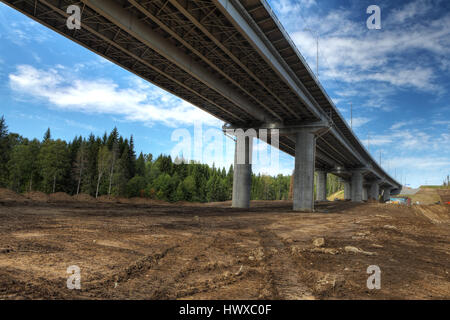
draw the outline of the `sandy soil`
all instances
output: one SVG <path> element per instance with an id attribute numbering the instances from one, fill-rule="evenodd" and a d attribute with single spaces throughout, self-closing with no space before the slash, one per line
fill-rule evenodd
<path id="1" fill-rule="evenodd" d="M 440 196 L 441 200 L 442 203 L 446 203 L 450 202 L 450 188 L 446 188 L 448 189 L 443 189 L 437 190 L 437 191 Z"/>
<path id="2" fill-rule="evenodd" d="M 231 209 L 227 203 L 200 205 L 139 204 L 96 202 L 61 202 L 14 201 L 2 200 L 0 204 L 0 299 L 413 299 L 450 299 L 450 214 L 448 206 L 423 206 L 410 208 L 376 203 L 355 204 L 348 202 L 333 202 L 318 204 L 316 213 L 293 213 L 289 202 L 252 202 L 252 210 Z M 81 290 L 67 290 L 67 268 L 72 265 L 81 267 Z M 366 285 L 369 265 L 378 265 L 381 270 L 381 290 L 369 290 Z M 322 236 L 326 243 L 322 246 L 314 246 L 313 240 Z M 362 250 L 355 252 L 349 246 Z"/>

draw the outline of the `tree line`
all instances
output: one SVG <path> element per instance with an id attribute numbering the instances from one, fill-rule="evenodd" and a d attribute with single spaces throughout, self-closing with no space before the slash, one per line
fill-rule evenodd
<path id="1" fill-rule="evenodd" d="M 37 139 L 30 140 L 15 133 L 9 133 L 4 116 L 0 120 L 0 187 L 6 187 L 20 193 L 31 191 L 41 191 L 46 193 L 65 192 L 72 195 L 83 193 L 96 197 L 104 195 L 127 197 L 144 197 L 169 201 L 188 201 L 205 202 L 230 200 L 232 192 L 233 166 L 226 169 L 190 161 L 173 160 L 170 156 L 160 155 L 154 159 L 152 154 L 135 153 L 133 135 L 129 139 L 121 136 L 116 128 L 100 137 L 91 134 L 86 139 L 79 135 L 69 142 L 52 138 L 50 128 L 45 133 L 41 142 Z M 251 198 L 255 200 L 285 200 L 289 198 L 292 181 L 290 175 L 279 175 L 275 177 L 253 173 L 252 178 Z M 341 189 L 341 185 L 335 176 L 328 175 L 328 195 Z"/>

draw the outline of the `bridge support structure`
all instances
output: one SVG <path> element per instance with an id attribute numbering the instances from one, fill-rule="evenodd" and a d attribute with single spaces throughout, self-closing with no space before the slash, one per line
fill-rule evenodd
<path id="1" fill-rule="evenodd" d="M 353 171 L 352 172 L 351 185 L 351 189 L 352 193 L 351 200 L 354 202 L 362 202 L 363 200 L 363 177 L 362 170 L 355 170 Z"/>
<path id="2" fill-rule="evenodd" d="M 245 209 L 250 207 L 251 180 L 252 168 L 252 160 L 253 138 L 252 136 L 236 135 L 236 140 L 234 162 L 233 182 L 232 199 L 232 208 L 243 208 Z"/>
<path id="3" fill-rule="evenodd" d="M 317 174 L 317 184 L 316 188 L 317 192 L 317 200 L 320 201 L 325 201 L 327 200 L 326 196 L 327 192 L 327 172 L 322 170 L 320 170 L 316 172 Z"/>
<path id="4" fill-rule="evenodd" d="M 391 189 L 393 188 L 390 187 L 384 187 L 383 190 L 383 201 L 385 202 L 390 200 L 391 193 Z"/>
<path id="5" fill-rule="evenodd" d="M 379 192 L 380 194 L 379 187 L 379 182 L 381 181 L 376 180 L 371 182 L 370 191 L 370 195 L 369 197 L 370 199 L 378 201 L 379 199 Z"/>
<path id="6" fill-rule="evenodd" d="M 351 181 L 343 179 L 341 179 L 341 183 L 343 183 L 344 187 L 344 200 L 351 200 L 352 196 L 351 187 Z"/>
<path id="7" fill-rule="evenodd" d="M 316 143 L 314 130 L 308 128 L 304 128 L 295 133 L 295 144 L 296 142 L 295 153 L 294 186 L 293 191 L 293 211 L 314 211 L 314 186 L 315 152 Z"/>
<path id="8" fill-rule="evenodd" d="M 367 186 L 364 186 L 363 184 L 362 195 L 362 200 L 364 201 L 368 201 L 368 190 Z"/>

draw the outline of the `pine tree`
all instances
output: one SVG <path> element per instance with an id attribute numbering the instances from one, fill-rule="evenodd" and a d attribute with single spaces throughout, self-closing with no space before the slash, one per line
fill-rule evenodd
<path id="1" fill-rule="evenodd" d="M 134 140 L 132 135 L 131 135 L 129 144 L 128 155 L 128 160 L 127 158 L 128 163 L 127 165 L 129 173 L 129 177 L 132 178 L 135 176 L 136 172 L 136 154 L 134 148 Z"/>
<path id="2" fill-rule="evenodd" d="M 141 152 L 137 160 L 136 161 L 136 176 L 146 177 L 145 170 L 145 159 L 143 153 Z"/>
<path id="3" fill-rule="evenodd" d="M 97 162 L 99 146 L 95 137 L 92 133 L 91 133 L 87 141 L 86 146 L 87 152 L 86 165 L 83 176 L 82 184 L 81 188 L 82 192 L 92 195 L 95 195 L 96 189 L 97 166 Z"/>
<path id="4" fill-rule="evenodd" d="M 103 176 L 110 166 L 111 158 L 111 153 L 108 149 L 107 146 L 102 146 L 99 150 L 98 159 L 98 163 L 97 167 L 98 171 L 97 180 L 96 194 L 95 196 L 97 199 L 99 192 L 99 188 L 101 180 Z"/>
<path id="5" fill-rule="evenodd" d="M 44 143 L 50 140 L 51 140 L 51 135 L 50 128 L 48 128 L 45 133 L 44 135 L 43 142 Z"/>
<path id="6" fill-rule="evenodd" d="M 38 156 L 39 167 L 42 174 L 43 179 L 44 189 L 47 192 L 56 192 L 57 183 L 62 179 L 70 166 L 68 151 L 66 142 L 59 140 L 54 141 L 52 140 L 48 140 L 43 143 Z"/>
<path id="7" fill-rule="evenodd" d="M 112 157 L 109 175 L 109 180 L 108 195 L 112 194 L 111 193 L 113 176 L 114 176 L 114 172 L 116 165 L 116 161 L 119 155 L 119 154 L 118 132 L 116 126 L 111 133 L 108 139 L 108 147 L 111 151 L 111 157 Z"/>
<path id="8" fill-rule="evenodd" d="M 7 167 L 7 164 L 9 160 L 11 147 L 10 146 L 8 136 L 8 129 L 5 118 L 2 116 L 0 119 L 0 187 L 6 187 L 8 181 L 9 175 Z"/>
<path id="9" fill-rule="evenodd" d="M 84 170 L 87 164 L 87 149 L 86 142 L 84 141 L 83 140 L 78 150 L 74 164 L 73 172 L 74 176 L 77 181 L 76 195 L 77 194 L 79 194 L 82 180 L 84 172 Z"/>

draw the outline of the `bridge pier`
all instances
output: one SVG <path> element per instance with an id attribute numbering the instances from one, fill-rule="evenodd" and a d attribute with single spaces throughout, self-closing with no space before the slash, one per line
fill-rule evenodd
<path id="1" fill-rule="evenodd" d="M 353 202 L 362 202 L 363 198 L 363 178 L 362 171 L 358 170 L 356 170 L 352 172 L 351 185 L 352 196 L 351 198 Z"/>
<path id="2" fill-rule="evenodd" d="M 367 201 L 368 199 L 368 188 L 365 186 L 363 186 L 362 193 L 362 199 L 363 201 Z"/>
<path id="3" fill-rule="evenodd" d="M 370 199 L 372 199 L 378 201 L 379 199 L 379 183 L 378 181 L 374 181 L 371 183 L 370 192 Z"/>
<path id="4" fill-rule="evenodd" d="M 233 185 L 232 194 L 232 208 L 249 208 L 250 206 L 251 181 L 252 167 L 251 162 L 253 142 L 253 136 L 237 135 L 236 138 L 234 165 Z"/>
<path id="5" fill-rule="evenodd" d="M 295 151 L 294 187 L 293 194 L 293 211 L 313 211 L 314 207 L 314 179 L 315 157 L 315 135 L 313 130 L 305 128 L 295 133 L 295 140 L 296 144 Z"/>
<path id="6" fill-rule="evenodd" d="M 327 200 L 326 196 L 327 192 L 327 172 L 325 171 L 319 170 L 321 171 L 317 171 L 317 188 L 316 186 L 317 194 L 317 200 L 320 201 L 325 201 Z"/>
<path id="7" fill-rule="evenodd" d="M 385 187 L 384 189 L 383 187 L 383 201 L 385 202 L 390 200 L 391 190 L 393 188 L 389 187 Z"/>
<path id="8" fill-rule="evenodd" d="M 351 189 L 351 181 L 345 180 L 340 181 L 343 183 L 344 187 L 344 200 L 351 200 L 352 196 Z"/>

